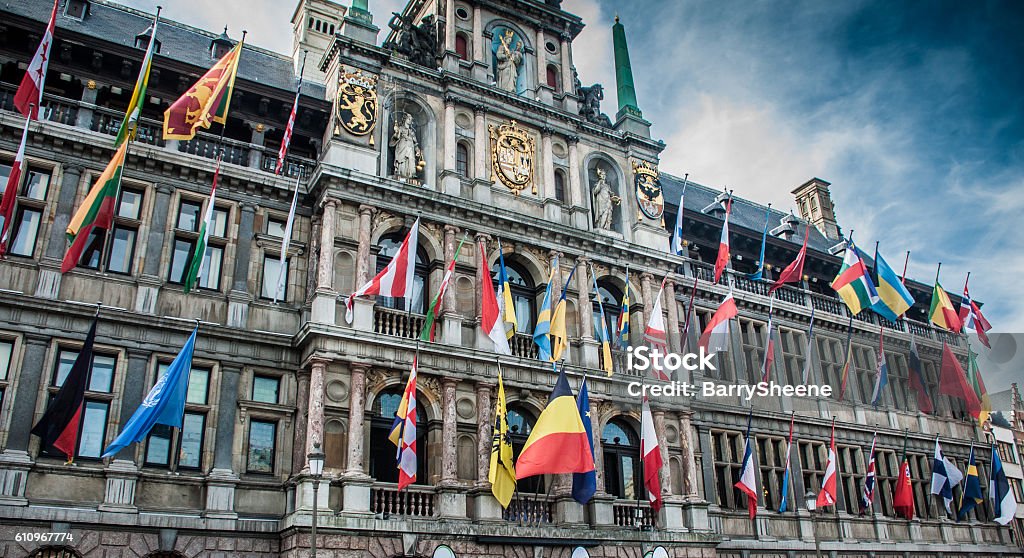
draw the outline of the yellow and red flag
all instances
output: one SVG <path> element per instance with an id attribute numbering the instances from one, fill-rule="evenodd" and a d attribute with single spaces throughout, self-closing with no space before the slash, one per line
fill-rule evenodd
<path id="1" fill-rule="evenodd" d="M 118 195 L 128 142 L 124 142 L 116 151 L 113 157 L 95 183 L 72 218 L 65 232 L 70 244 L 61 266 L 61 273 L 66 273 L 78 265 L 82 255 L 88 245 L 91 233 L 96 229 L 109 230 L 112 224 L 116 200 Z"/>
<path id="2" fill-rule="evenodd" d="M 929 317 L 930 321 L 941 328 L 954 332 L 958 332 L 963 328 L 958 313 L 950 300 L 948 294 L 936 280 L 933 291 L 933 295 L 929 312 Z"/>
<path id="3" fill-rule="evenodd" d="M 165 111 L 163 138 L 188 140 L 194 137 L 198 128 L 209 128 L 214 122 L 224 124 L 226 119 L 233 91 L 238 64 L 243 46 L 242 40 L 223 57 L 198 81 Z"/>

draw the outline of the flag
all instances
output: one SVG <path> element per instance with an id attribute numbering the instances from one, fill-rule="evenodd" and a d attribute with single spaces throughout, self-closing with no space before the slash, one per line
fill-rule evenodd
<path id="1" fill-rule="evenodd" d="M 715 353 L 728 350 L 729 336 L 729 322 L 738 315 L 738 310 L 731 292 L 722 302 L 708 323 L 699 340 L 699 346 L 703 348 L 709 353 Z"/>
<path id="2" fill-rule="evenodd" d="M 101 457 L 111 457 L 130 444 L 143 440 L 155 425 L 160 424 L 181 429 L 187 390 L 198 326 L 196 326 L 181 350 L 152 388 L 132 416 L 125 424 L 117 438 L 106 449 Z"/>
<path id="3" fill-rule="evenodd" d="M 931 414 L 934 410 L 931 398 L 926 387 L 922 371 L 923 369 L 921 361 L 913 335 L 911 335 L 910 352 L 908 363 L 910 384 L 915 393 L 918 407 L 921 412 Z"/>
<path id="4" fill-rule="evenodd" d="M 596 491 L 596 469 L 583 473 L 574 473 L 571 492 L 573 497 L 579 504 L 584 505 L 590 500 Z M 584 428 L 590 449 L 592 460 L 594 455 L 593 433 L 589 397 L 585 376 L 581 383 L 578 400 L 578 412 Z"/>
<path id="5" fill-rule="evenodd" d="M 913 520 L 915 507 L 913 491 L 910 475 L 910 469 L 906 454 L 907 439 L 905 434 L 903 453 L 900 462 L 900 467 L 896 486 L 894 490 L 893 499 L 893 507 L 897 515 L 909 520 Z"/>
<path id="6" fill-rule="evenodd" d="M 975 458 L 973 442 L 972 441 L 968 462 L 964 486 L 961 498 L 961 503 L 957 515 L 957 520 L 961 521 L 966 518 L 968 513 L 984 500 L 979 477 Z"/>
<path id="7" fill-rule="evenodd" d="M 652 308 L 649 320 L 644 333 L 644 337 L 649 343 L 652 349 L 660 351 L 664 355 L 668 353 L 666 328 L 662 308 L 662 302 L 665 280 L 663 280 Z M 670 379 L 661 367 L 656 366 L 652 363 L 650 369 L 656 379 L 667 381 Z"/>
<path id="8" fill-rule="evenodd" d="M 630 309 L 629 286 L 629 271 L 627 267 L 625 283 L 617 326 L 617 339 L 621 349 L 625 349 L 630 345 L 629 338 L 629 321 Z"/>
<path id="9" fill-rule="evenodd" d="M 964 330 L 975 332 L 982 344 L 991 349 L 990 342 L 987 335 L 992 326 L 981 312 L 977 304 L 971 299 L 968 288 L 968 281 L 965 280 L 963 295 L 959 312 L 959 318 L 963 325 Z"/>
<path id="10" fill-rule="evenodd" d="M 273 300 L 274 304 L 279 300 L 284 298 L 285 293 L 286 273 L 286 264 L 295 217 L 297 205 L 298 193 L 301 177 L 297 175 L 289 212 L 283 232 L 278 267 L 278 275 L 275 285 Z"/>
<path id="11" fill-rule="evenodd" d="M 159 19 L 159 9 L 149 30 L 149 43 L 144 57 L 133 93 L 127 108 L 126 113 L 115 140 L 115 147 L 127 140 L 135 140 L 138 122 L 143 107 L 146 101 L 146 95 L 151 68 L 157 42 L 156 36 Z"/>
<path id="12" fill-rule="evenodd" d="M 280 175 L 284 167 L 286 157 L 290 144 L 300 99 L 306 54 L 304 51 L 297 84 L 297 87 L 295 96 L 280 146 L 277 163 L 275 169 L 275 174 Z"/>
<path id="13" fill-rule="evenodd" d="M 733 486 L 746 494 L 748 511 L 750 519 L 754 519 L 756 516 L 758 501 L 755 479 L 755 472 L 756 466 L 753 453 L 753 448 L 750 436 L 750 431 L 752 416 L 752 411 L 748 418 L 748 425 L 745 440 L 745 446 L 739 480 Z"/>
<path id="14" fill-rule="evenodd" d="M 763 360 L 761 382 L 769 382 L 775 355 L 774 353 L 775 346 L 772 334 L 773 328 L 771 309 L 769 312 L 769 320 L 767 326 L 766 346 Z"/>
<path id="15" fill-rule="evenodd" d="M 847 243 L 843 263 L 839 272 L 833 281 L 831 286 L 843 300 L 851 312 L 855 315 L 865 308 L 869 308 L 878 301 L 877 292 L 864 263 L 861 252 L 856 247 L 851 238 Z"/>
<path id="16" fill-rule="evenodd" d="M 641 457 L 643 468 L 644 485 L 646 489 L 648 500 L 653 511 L 658 512 L 663 504 L 660 480 L 660 471 L 663 466 L 663 461 L 649 403 L 645 395 L 642 403 L 641 416 Z"/>
<path id="17" fill-rule="evenodd" d="M 812 357 L 814 346 L 813 329 L 814 325 L 815 309 L 812 305 L 812 310 L 810 315 L 807 342 L 804 353 L 805 357 L 805 361 L 802 376 L 803 385 L 809 385 L 811 377 L 812 363 Z"/>
<path id="18" fill-rule="evenodd" d="M 195 135 L 198 128 L 208 128 L 215 122 L 224 125 L 231 99 L 240 56 L 243 46 L 243 41 L 239 41 L 232 50 L 226 54 L 198 81 L 166 110 L 164 114 L 163 139 L 191 140 Z"/>
<path id="19" fill-rule="evenodd" d="M 803 269 L 806 258 L 808 239 L 810 235 L 809 231 L 809 227 L 805 226 L 803 244 L 794 260 L 782 270 L 777 279 L 769 290 L 769 296 L 786 283 L 797 283 L 801 281 L 803 277 Z"/>
<path id="20" fill-rule="evenodd" d="M 834 425 L 836 420 L 833 419 L 831 439 L 827 458 L 825 471 L 821 489 L 817 495 L 816 506 L 822 507 L 835 505 L 837 500 L 837 476 L 838 472 Z"/>
<path id="21" fill-rule="evenodd" d="M 781 501 L 779 509 L 779 513 L 783 513 L 787 512 L 788 502 L 790 471 L 791 455 L 794 437 L 795 411 L 791 415 L 791 420 L 785 460 L 785 470 L 781 492 Z"/>
<path id="22" fill-rule="evenodd" d="M 499 363 L 497 403 L 495 410 L 494 426 L 493 430 L 488 479 L 491 485 L 491 491 L 503 508 L 507 508 L 514 494 L 516 487 L 516 478 L 513 460 L 513 448 L 507 420 L 507 409 L 501 371 Z"/>
<path id="23" fill-rule="evenodd" d="M 215 213 L 216 190 L 218 183 L 221 161 L 218 157 L 213 178 L 210 197 L 207 203 L 203 221 L 200 227 L 198 239 L 187 270 L 182 280 L 184 293 L 188 293 L 198 284 L 206 268 L 205 258 L 207 246 L 213 225 L 213 220 Z"/>
<path id="24" fill-rule="evenodd" d="M 83 411 L 84 397 L 88 382 L 93 360 L 93 349 L 98 319 L 94 319 L 83 344 L 71 368 L 59 390 L 47 406 L 43 415 L 30 432 L 41 438 L 41 445 L 43 449 L 55 448 L 66 455 L 68 464 L 72 462 L 75 454 Z"/>
<path id="25" fill-rule="evenodd" d="M 596 275 L 591 264 L 591 275 L 596 299 L 599 312 L 600 325 L 598 329 L 599 339 L 601 346 L 603 363 L 603 368 L 608 376 L 613 375 L 613 365 L 611 351 L 611 344 L 610 333 L 606 319 L 606 316 L 600 295 L 600 291 L 596 279 Z"/>
<path id="26" fill-rule="evenodd" d="M 674 231 L 671 243 L 671 249 L 673 254 L 683 256 L 685 251 L 683 243 L 683 228 L 684 206 L 685 192 L 688 184 L 687 180 L 688 176 L 684 178 L 684 183 L 679 202 Z"/>
<path id="27" fill-rule="evenodd" d="M 1000 458 L 996 450 L 995 444 L 992 444 L 991 455 L 991 470 L 989 488 L 989 495 L 992 505 L 994 521 L 1002 525 L 1006 525 L 1014 519 L 1017 507 L 1017 503 L 1014 495 L 1010 488 L 1008 479 Z"/>
<path id="28" fill-rule="evenodd" d="M 418 217 L 393 257 L 387 266 L 371 280 L 350 295 L 346 300 L 346 321 L 351 323 L 353 318 L 353 310 L 354 298 L 358 296 L 371 296 L 375 295 L 396 298 L 406 298 L 406 305 L 411 305 L 412 301 L 415 272 L 415 256 L 417 252 L 418 232 L 420 221 Z"/>
<path id="29" fill-rule="evenodd" d="M 951 504 L 953 500 L 953 487 L 959 484 L 964 478 L 963 474 L 949 459 L 945 457 L 942 451 L 937 437 L 936 436 L 935 449 L 933 459 L 933 463 L 931 485 L 931 494 L 942 496 L 947 513 L 951 512 Z"/>
<path id="30" fill-rule="evenodd" d="M 560 372 L 547 404 L 533 428 L 519 456 L 516 466 L 516 480 L 544 474 L 584 473 L 594 470 L 594 460 L 591 450 L 590 443 L 563 367 Z"/>
<path id="31" fill-rule="evenodd" d="M 747 274 L 747 278 L 752 280 L 759 281 L 763 278 L 763 273 L 765 266 L 765 262 L 766 240 L 769 228 L 770 212 L 770 204 L 766 207 L 765 216 L 765 223 L 762 235 L 759 258 L 757 263 L 758 267 L 754 273 Z"/>
<path id="32" fill-rule="evenodd" d="M 864 482 L 860 506 L 860 515 L 866 514 L 872 508 L 876 483 L 876 460 L 875 451 L 877 439 L 877 430 L 873 435 L 869 457 L 869 461 Z"/>
<path id="33" fill-rule="evenodd" d="M 848 384 L 849 374 L 853 359 L 852 342 L 852 338 L 853 330 L 852 326 L 853 318 L 853 314 L 850 315 L 848 326 L 848 332 L 845 361 L 841 377 L 841 384 L 838 398 L 841 402 L 844 398 L 845 392 Z"/>
<path id="34" fill-rule="evenodd" d="M 914 299 L 899 276 L 894 272 L 881 255 L 876 247 L 875 257 L 876 289 L 879 298 L 870 308 L 887 320 L 894 323 L 914 304 Z"/>
<path id="35" fill-rule="evenodd" d="M 417 415 L 416 386 L 418 363 L 418 354 L 414 356 L 409 378 L 399 405 L 389 438 L 397 448 L 398 492 L 417 481 L 417 477 Z"/>
<path id="36" fill-rule="evenodd" d="M 442 309 L 445 293 L 453 277 L 455 266 L 463 245 L 466 240 L 465 235 L 457 247 L 454 256 L 447 266 L 438 291 L 431 303 L 430 307 L 425 317 L 420 336 L 420 340 L 433 342 L 435 338 L 435 330 L 436 320 Z"/>
<path id="37" fill-rule="evenodd" d="M 92 232 L 96 229 L 108 230 L 111 226 L 126 155 L 127 143 L 123 143 L 118 149 L 69 222 L 66 232 L 70 245 L 61 265 L 61 273 L 66 273 L 77 265 L 89 241 Z"/>
<path id="38" fill-rule="evenodd" d="M 939 393 L 963 400 L 966 405 L 968 413 L 974 417 L 978 417 L 982 409 L 981 404 L 974 389 L 969 386 L 963 370 L 958 360 L 946 343 L 944 343 L 941 365 Z"/>
<path id="39" fill-rule="evenodd" d="M 558 262 L 557 256 L 552 264 L 544 297 L 537 319 L 537 323 L 533 335 L 534 342 L 538 348 L 538 358 L 542 361 L 554 361 L 552 350 L 551 330 L 552 312 L 551 299 L 552 287 L 555 275 L 558 269 Z"/>
<path id="40" fill-rule="evenodd" d="M 929 312 L 929 318 L 932 323 L 940 327 L 950 331 L 957 332 L 961 331 L 962 327 L 959 316 L 952 304 L 947 293 L 936 280 L 933 290 L 933 294 Z"/>
<path id="41" fill-rule="evenodd" d="M 985 421 L 988 419 L 992 409 L 992 404 L 984 384 L 977 362 L 977 354 L 972 351 L 968 348 L 968 366 L 967 377 L 979 401 L 979 412 L 976 416 L 980 425 L 984 425 Z"/>
<path id="42" fill-rule="evenodd" d="M 876 379 L 871 399 L 872 406 L 877 409 L 882 399 L 882 393 L 888 382 L 888 370 L 884 348 L 884 327 L 880 327 L 879 351 L 877 355 L 877 366 Z"/>
<path id="43" fill-rule="evenodd" d="M 36 51 L 27 68 L 14 98 L 14 104 L 20 113 L 31 119 L 37 119 L 43 96 L 44 87 L 54 35 L 57 12 L 60 0 L 55 0 L 47 27 Z"/>
<path id="44" fill-rule="evenodd" d="M 9 241 L 10 228 L 14 213 L 14 208 L 21 182 L 22 167 L 24 166 L 25 151 L 31 119 L 26 117 L 25 124 L 19 148 L 11 167 L 0 204 L 0 216 L 3 220 L 3 224 L 0 230 L 0 257 L 6 254 Z"/>
<path id="45" fill-rule="evenodd" d="M 559 300 L 554 309 L 551 320 L 550 336 L 552 355 L 552 360 L 556 361 L 561 359 L 568 346 L 566 317 L 567 303 L 566 298 L 569 286 L 576 270 L 576 265 L 571 270 L 560 295 Z"/>
<path id="46" fill-rule="evenodd" d="M 726 214 L 723 223 L 719 247 L 714 269 L 714 282 L 717 284 L 730 259 L 729 230 L 729 218 L 732 204 L 731 197 L 726 202 Z"/>
<path id="47" fill-rule="evenodd" d="M 496 295 L 490 276 L 486 276 L 482 282 L 481 287 L 481 328 L 493 343 L 495 352 L 499 354 L 512 355 L 505 327 L 502 321 L 501 304 Z M 480 248 L 480 265 L 486 265 L 487 260 L 486 251 L 481 243 Z"/>
<path id="48" fill-rule="evenodd" d="M 503 250 L 500 239 L 498 237 L 499 269 L 499 288 L 501 292 L 501 296 L 499 299 L 500 315 L 504 326 L 506 338 L 510 340 L 515 334 L 518 323 L 515 311 L 515 307 L 511 292 L 511 288 L 504 261 Z"/>

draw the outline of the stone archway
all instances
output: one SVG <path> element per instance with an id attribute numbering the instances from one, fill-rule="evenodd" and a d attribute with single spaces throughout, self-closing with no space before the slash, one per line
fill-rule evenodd
<path id="1" fill-rule="evenodd" d="M 144 558 L 187 558 L 184 554 L 174 551 L 155 551 L 146 555 Z"/>
<path id="2" fill-rule="evenodd" d="M 64 546 L 47 546 L 36 549 L 30 556 L 30 558 L 81 558 L 81 555 L 77 551 L 70 547 Z"/>

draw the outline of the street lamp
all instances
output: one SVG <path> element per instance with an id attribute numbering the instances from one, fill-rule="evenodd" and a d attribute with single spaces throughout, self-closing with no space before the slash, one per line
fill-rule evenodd
<path id="1" fill-rule="evenodd" d="M 821 558 L 820 540 L 817 529 L 817 515 L 816 511 L 817 507 L 817 494 L 811 490 L 808 490 L 805 495 L 805 507 L 811 514 L 812 518 L 812 530 L 817 558 Z"/>
<path id="2" fill-rule="evenodd" d="M 313 444 L 313 451 L 308 454 L 309 473 L 313 480 L 313 505 L 311 529 L 311 558 L 315 558 L 317 554 L 316 532 L 317 528 L 318 504 L 318 492 L 320 481 L 322 477 L 325 456 L 320 447 L 320 443 L 318 442 Z"/>

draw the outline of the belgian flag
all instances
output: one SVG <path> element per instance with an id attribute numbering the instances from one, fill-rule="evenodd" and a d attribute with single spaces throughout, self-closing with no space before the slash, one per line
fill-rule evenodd
<path id="1" fill-rule="evenodd" d="M 520 454 L 515 466 L 517 480 L 532 476 L 546 474 L 587 473 L 595 469 L 593 456 L 588 435 L 584 427 L 576 401 L 570 388 L 563 367 L 545 409 L 541 414 Z"/>
<path id="2" fill-rule="evenodd" d="M 93 358 L 93 348 L 97 322 L 95 318 L 83 344 L 83 346 L 59 390 L 36 425 L 32 428 L 31 433 L 42 438 L 42 448 L 59 450 L 67 456 L 68 463 L 72 462 L 75 453 L 83 410 L 85 393 Z"/>

